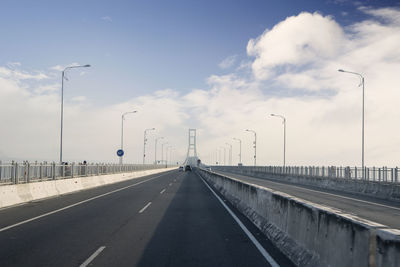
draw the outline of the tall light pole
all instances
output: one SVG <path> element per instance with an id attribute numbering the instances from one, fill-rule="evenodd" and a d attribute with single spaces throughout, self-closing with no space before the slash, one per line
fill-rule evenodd
<path id="1" fill-rule="evenodd" d="M 362 84 L 362 177 L 364 180 L 365 176 L 365 172 L 364 153 L 364 134 L 365 112 L 365 86 L 364 77 L 360 74 L 355 72 L 347 71 L 346 71 L 342 69 L 337 70 L 340 72 L 353 74 L 359 76 L 361 80 L 360 84 L 358 85 L 361 86 Z"/>
<path id="2" fill-rule="evenodd" d="M 167 168 L 168 165 L 168 153 L 170 148 L 171 150 L 172 146 L 168 146 L 167 148 L 166 146 L 166 164 L 165 162 Z"/>
<path id="3" fill-rule="evenodd" d="M 124 119 L 125 115 L 129 114 L 130 113 L 135 113 L 138 111 L 129 111 L 131 112 L 126 112 L 122 114 L 121 119 L 121 145 L 120 149 L 123 150 L 123 139 L 124 123 Z M 122 166 L 123 163 L 123 156 L 121 156 L 119 161 Z"/>
<path id="4" fill-rule="evenodd" d="M 166 142 L 162 144 L 162 157 L 161 164 L 164 160 L 164 152 L 163 154 L 164 150 L 164 145 L 168 144 L 168 142 Z"/>
<path id="5" fill-rule="evenodd" d="M 229 158 L 229 165 L 232 165 L 232 144 L 228 143 L 225 144 L 228 145 L 230 147 Z"/>
<path id="6" fill-rule="evenodd" d="M 226 147 L 221 147 L 222 150 L 223 148 L 224 154 L 224 166 L 226 166 Z"/>
<path id="7" fill-rule="evenodd" d="M 239 164 L 243 163 L 241 161 L 241 157 L 242 143 L 241 139 L 235 138 L 232 139 L 238 141 L 239 141 Z"/>
<path id="8" fill-rule="evenodd" d="M 158 140 L 163 139 L 165 138 L 163 137 L 157 137 L 159 138 L 155 138 L 155 163 L 157 166 L 157 144 Z"/>
<path id="9" fill-rule="evenodd" d="M 144 132 L 144 140 L 143 155 L 143 165 L 145 164 L 145 160 L 146 152 L 145 147 L 146 149 L 147 138 L 146 138 L 148 130 L 149 131 L 155 130 L 155 128 L 148 128 L 150 129 L 145 129 Z"/>
<path id="10" fill-rule="evenodd" d="M 285 168 L 286 164 L 286 158 L 285 160 L 286 152 L 286 118 L 284 116 L 276 114 L 269 114 L 272 116 L 281 118 L 283 120 L 284 132 L 284 136 L 283 140 L 284 138 L 283 149 L 283 168 Z"/>
<path id="11" fill-rule="evenodd" d="M 60 163 L 61 165 L 63 161 L 62 161 L 63 143 L 63 93 L 64 89 L 63 88 L 65 76 L 65 72 L 69 69 L 76 68 L 84 68 L 92 66 L 88 64 L 87 65 L 71 66 L 65 68 L 62 72 L 62 79 L 61 98 L 61 117 L 60 122 L 61 120 L 60 137 Z"/>
<path id="12" fill-rule="evenodd" d="M 256 150 L 257 136 L 255 131 L 254 130 L 246 129 L 245 131 L 251 132 L 254 133 L 254 166 L 256 166 Z"/>

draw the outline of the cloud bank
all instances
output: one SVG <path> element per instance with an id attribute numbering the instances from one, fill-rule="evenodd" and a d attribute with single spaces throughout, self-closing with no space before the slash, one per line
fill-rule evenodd
<path id="1" fill-rule="evenodd" d="M 209 87 L 182 94 L 173 89 L 165 89 L 114 105 L 99 107 L 86 103 L 85 96 L 78 96 L 65 103 L 64 159 L 70 160 L 109 161 L 118 162 L 114 152 L 119 146 L 121 113 L 134 109 L 139 112 L 127 117 L 125 123 L 126 162 L 141 162 L 143 143 L 143 129 L 157 127 L 156 132 L 149 135 L 148 158 L 154 159 L 154 136 L 164 136 L 167 142 L 175 147 L 174 160 L 184 160 L 187 147 L 187 128 L 198 128 L 198 151 L 204 162 L 223 161 L 224 149 L 227 142 L 233 144 L 233 162 L 237 164 L 238 144 L 231 138 L 236 137 L 242 140 L 242 158 L 244 164 L 252 165 L 252 135 L 244 130 L 253 128 L 257 133 L 258 165 L 280 165 L 282 161 L 283 130 L 281 121 L 268 115 L 272 113 L 283 114 L 287 119 L 287 165 L 361 165 L 361 90 L 358 76 L 336 72 L 339 68 L 362 73 L 365 78 L 366 98 L 365 159 L 368 166 L 398 166 L 400 155 L 399 121 L 400 77 L 398 73 L 400 66 L 400 11 L 396 9 L 371 9 L 361 6 L 359 11 L 369 15 L 368 19 L 342 28 L 332 17 L 316 13 L 302 13 L 287 18 L 248 42 L 246 50 L 250 64 L 242 64 L 239 71 L 224 75 L 212 75 L 207 79 Z M 0 68 L 0 122 L 2 126 L 0 145 L 0 158 L 39 159 L 56 160 L 58 156 L 59 134 L 59 91 L 55 91 L 54 81 L 50 80 L 44 85 L 30 85 L 26 79 L 45 81 L 50 74 L 12 71 L 7 68 Z M 228 58 L 226 63 L 231 67 L 236 61 Z M 247 69 L 249 75 L 243 75 L 243 68 Z"/>

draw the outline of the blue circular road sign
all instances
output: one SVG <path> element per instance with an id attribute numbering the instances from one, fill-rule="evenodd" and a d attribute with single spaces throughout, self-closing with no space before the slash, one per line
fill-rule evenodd
<path id="1" fill-rule="evenodd" d="M 120 158 L 121 157 L 124 155 L 124 151 L 122 149 L 118 149 L 120 150 L 117 150 L 117 154 Z"/>

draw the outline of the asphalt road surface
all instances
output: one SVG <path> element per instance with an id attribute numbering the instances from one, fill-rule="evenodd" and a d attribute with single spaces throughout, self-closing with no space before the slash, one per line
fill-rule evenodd
<path id="1" fill-rule="evenodd" d="M 247 219 L 214 193 L 202 179 L 193 172 L 170 171 L 93 189 L 0 210 L 0 266 L 223 266 L 291 266 L 291 264 Z"/>
<path id="2" fill-rule="evenodd" d="M 215 172 L 226 176 L 235 178 L 243 181 L 272 189 L 278 191 L 318 204 L 332 207 L 368 220 L 382 224 L 393 228 L 400 229 L 400 203 L 392 201 L 387 201 L 378 199 L 371 197 L 354 194 L 333 190 L 328 190 L 305 185 L 294 184 L 290 184 L 284 181 L 270 180 L 267 178 L 259 178 L 226 172 L 216 171 Z"/>

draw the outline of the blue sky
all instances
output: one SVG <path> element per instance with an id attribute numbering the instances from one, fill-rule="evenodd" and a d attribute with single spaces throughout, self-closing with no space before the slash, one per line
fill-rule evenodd
<path id="1" fill-rule="evenodd" d="M 246 58 L 246 46 L 249 39 L 257 37 L 266 29 L 289 16 L 306 11 L 313 12 L 318 11 L 325 15 L 332 15 L 343 26 L 358 20 L 364 16 L 351 1 L 322 1 L 318 0 L 296 1 L 225 1 L 79 1 L 25 1 L 2 1 L 0 12 L 0 51 L 0 64 L 5 65 L 9 62 L 20 62 L 27 70 L 45 70 L 56 65 L 64 66 L 74 62 L 93 64 L 86 77 L 73 77 L 74 85 L 95 104 L 115 103 L 124 99 L 161 89 L 170 88 L 183 92 L 187 92 L 195 88 L 205 88 L 208 75 L 228 73 L 230 69 L 222 69 L 217 65 L 228 56 L 236 55 L 237 62 Z M 393 6 L 395 1 L 363 1 L 365 5 L 380 6 Z"/>
<path id="2" fill-rule="evenodd" d="M 258 134 L 259 164 L 280 165 L 282 156 L 282 131 L 280 121 L 266 116 L 271 113 L 284 114 L 288 120 L 287 161 L 289 165 L 360 165 L 360 90 L 357 78 L 336 71 L 341 68 L 364 73 L 366 80 L 366 165 L 397 166 L 400 153 L 399 123 L 392 123 L 400 118 L 400 111 L 397 107 L 400 61 L 400 6 L 398 1 L 377 0 L 363 1 L 334 0 L 280 1 L 89 1 L 4 1 L 0 3 L 0 125 L 12 125 L 0 131 L 0 159 L 57 160 L 59 146 L 60 69 L 71 64 L 91 64 L 92 68 L 70 70 L 65 85 L 64 158 L 69 161 L 78 160 L 117 162 L 115 152 L 119 147 L 121 114 L 132 109 L 140 111 L 126 120 L 126 162 L 142 162 L 143 129 L 155 127 L 156 131 L 149 135 L 149 159 L 154 151 L 154 138 L 161 135 L 174 147 L 177 161 L 185 158 L 187 147 L 187 128 L 198 128 L 199 153 L 206 161 L 213 162 L 218 150 L 234 137 L 243 139 L 243 164 L 252 163 L 251 137 L 244 129 L 255 129 Z M 233 155 L 237 154 L 238 147 L 234 146 Z"/>

